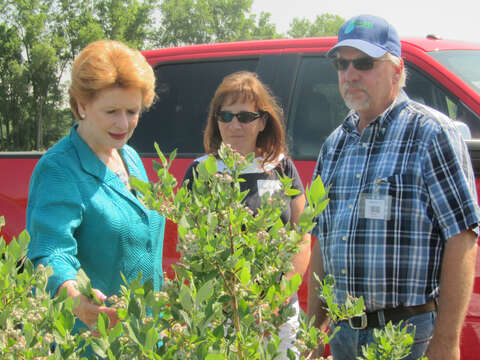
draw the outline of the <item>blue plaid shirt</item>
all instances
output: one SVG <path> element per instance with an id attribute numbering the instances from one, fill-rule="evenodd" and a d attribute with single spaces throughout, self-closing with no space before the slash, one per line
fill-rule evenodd
<path id="1" fill-rule="evenodd" d="M 446 241 L 453 236 L 478 225 L 480 218 L 476 197 L 475 180 L 468 151 L 464 142 L 450 119 L 441 113 L 410 100 L 402 90 L 393 104 L 360 134 L 357 129 L 358 115 L 351 111 L 343 124 L 332 133 L 321 149 L 314 174 L 314 178 L 319 174 L 326 186 L 331 185 L 327 209 L 320 215 L 313 233 L 318 239 L 322 254 L 325 272 L 335 277 L 336 302 L 344 303 L 348 294 L 356 297 L 363 296 L 367 311 L 392 307 L 420 305 L 437 296 L 439 288 L 441 259 Z M 381 199 L 388 199 L 384 219 L 375 219 L 365 215 L 363 196 L 371 196 Z"/>

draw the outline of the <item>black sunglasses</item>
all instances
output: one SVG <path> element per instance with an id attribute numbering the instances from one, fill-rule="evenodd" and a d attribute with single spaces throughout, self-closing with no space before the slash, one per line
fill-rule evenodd
<path id="1" fill-rule="evenodd" d="M 363 71 L 367 71 L 372 69 L 376 61 L 388 61 L 385 59 L 380 59 L 369 57 L 361 57 L 363 58 L 352 59 L 350 60 L 342 58 L 336 58 L 332 60 L 333 65 L 337 71 L 343 71 L 347 70 L 351 62 L 356 70 Z"/>
<path id="2" fill-rule="evenodd" d="M 231 111 L 218 111 L 217 114 L 217 120 L 226 123 L 228 123 L 232 121 L 234 117 L 238 117 L 237 118 L 240 123 L 249 123 L 259 118 L 263 115 L 263 112 L 255 112 L 241 111 L 237 113 L 229 112 Z"/>

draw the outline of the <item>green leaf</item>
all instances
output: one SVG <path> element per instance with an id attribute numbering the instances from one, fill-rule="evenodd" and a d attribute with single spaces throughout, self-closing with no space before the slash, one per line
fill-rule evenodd
<path id="1" fill-rule="evenodd" d="M 97 304 L 102 304 L 102 302 L 101 302 L 93 291 L 91 285 L 90 280 L 82 268 L 80 268 L 77 273 L 76 277 L 77 287 L 80 293 L 85 296 L 89 299 L 94 301 Z"/>
<path id="2" fill-rule="evenodd" d="M 177 153 L 177 149 L 174 149 L 169 155 L 169 163 L 171 164 L 176 157 Z"/>
<path id="3" fill-rule="evenodd" d="M 305 207 L 301 214 L 299 218 L 299 225 L 303 227 L 305 227 L 312 222 L 314 215 L 313 216 L 313 211 L 311 207 Z"/>
<path id="4" fill-rule="evenodd" d="M 102 339 L 93 337 L 92 339 L 91 337 L 91 346 L 94 352 L 98 355 L 103 358 L 106 358 L 107 356 L 107 347 L 104 340 Z"/>
<path id="5" fill-rule="evenodd" d="M 248 263 L 246 263 L 244 267 L 241 269 L 239 278 L 241 283 L 244 285 L 247 285 L 250 280 L 251 276 L 250 271 L 250 264 Z"/>
<path id="6" fill-rule="evenodd" d="M 187 287 L 183 286 L 180 292 L 179 299 L 182 306 L 185 310 L 190 311 L 193 309 L 193 299 L 190 291 Z"/>
<path id="7" fill-rule="evenodd" d="M 296 189 L 289 189 L 285 191 L 285 195 L 292 197 L 301 193 L 300 190 Z"/>
<path id="8" fill-rule="evenodd" d="M 126 309 L 121 308 L 117 308 L 117 314 L 120 320 L 123 320 L 127 318 L 128 314 L 128 310 Z"/>
<path id="9" fill-rule="evenodd" d="M 140 303 L 139 305 L 138 299 L 134 298 L 130 301 L 130 302 L 128 306 L 128 312 L 134 316 L 134 318 L 140 318 L 142 313 Z"/>
<path id="10" fill-rule="evenodd" d="M 266 296 L 265 295 L 265 300 L 270 303 L 272 301 L 274 294 L 275 296 L 276 291 L 274 286 L 271 286 L 268 290 Z"/>
<path id="11" fill-rule="evenodd" d="M 25 337 L 26 342 L 27 346 L 29 345 L 34 337 L 35 333 L 34 332 L 33 325 L 30 323 L 25 323 L 22 330 Z"/>
<path id="12" fill-rule="evenodd" d="M 64 338 L 66 334 L 66 333 L 65 329 L 63 325 L 63 321 L 61 319 L 56 319 L 54 322 L 56 332 L 57 331 L 61 338 Z"/>
<path id="13" fill-rule="evenodd" d="M 209 156 L 205 162 L 205 166 L 207 171 L 209 175 L 212 175 L 217 173 L 217 161 L 215 157 L 213 156 Z"/>
<path id="14" fill-rule="evenodd" d="M 310 190 L 311 198 L 315 206 L 324 198 L 326 197 L 326 194 L 324 186 L 322 180 L 320 176 L 316 176 L 318 177 L 311 183 Z"/>
<path id="15" fill-rule="evenodd" d="M 292 278 L 288 280 L 287 285 L 287 295 L 290 296 L 298 290 L 302 282 L 302 278 L 300 274 L 296 273 Z"/>
<path id="16" fill-rule="evenodd" d="M 129 178 L 129 182 L 132 187 L 136 190 L 140 191 L 142 194 L 146 194 L 150 192 L 151 191 L 151 187 L 150 183 L 142 181 L 134 176 L 130 176 Z"/>
<path id="17" fill-rule="evenodd" d="M 184 238 L 187 233 L 187 229 L 179 224 L 178 224 L 177 228 L 178 236 L 182 239 Z M 183 217 L 182 218 L 183 220 Z"/>
<path id="18" fill-rule="evenodd" d="M 218 353 L 210 353 L 206 356 L 205 360 L 227 360 L 227 359 L 226 355 Z"/>
<path id="19" fill-rule="evenodd" d="M 108 336 L 110 343 L 111 343 L 122 334 L 122 329 L 123 331 L 122 325 L 119 321 L 112 329 L 110 329 Z"/>
<path id="20" fill-rule="evenodd" d="M 328 198 L 324 200 L 319 204 L 318 205 L 316 213 L 318 214 L 325 210 L 325 209 L 327 206 L 329 202 L 329 199 Z"/>
<path id="21" fill-rule="evenodd" d="M 149 329 L 146 335 L 146 339 L 145 341 L 144 348 L 148 350 L 153 350 L 155 345 L 158 341 L 159 336 L 155 328 L 153 327 Z"/>
<path id="22" fill-rule="evenodd" d="M 154 146 L 156 150 L 158 156 L 161 161 L 162 165 L 165 166 L 167 162 L 166 158 L 160 148 L 157 142 L 154 142 Z"/>
<path id="23" fill-rule="evenodd" d="M 203 302 L 207 300 L 213 295 L 214 285 L 215 280 L 210 280 L 201 287 L 198 291 L 196 298 L 196 302 L 197 306 Z"/>
<path id="24" fill-rule="evenodd" d="M 103 337 L 107 337 L 107 331 L 109 320 L 106 314 L 102 312 L 100 313 L 99 314 L 97 320 L 97 329 L 102 336 Z"/>

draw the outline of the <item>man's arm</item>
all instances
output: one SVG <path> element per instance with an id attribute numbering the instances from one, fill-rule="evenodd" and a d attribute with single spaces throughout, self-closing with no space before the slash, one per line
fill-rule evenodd
<path id="1" fill-rule="evenodd" d="M 441 359 L 456 360 L 460 360 L 460 334 L 472 291 L 477 250 L 477 241 L 476 234 L 471 230 L 466 231 L 454 236 L 447 241 L 443 258 L 440 282 L 440 286 L 437 317 L 432 339 L 425 355 L 431 360 L 437 360 Z"/>

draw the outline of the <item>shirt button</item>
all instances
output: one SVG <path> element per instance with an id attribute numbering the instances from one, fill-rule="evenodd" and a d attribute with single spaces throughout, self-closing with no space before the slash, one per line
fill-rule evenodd
<path id="1" fill-rule="evenodd" d="M 344 235 L 342 238 L 343 241 L 346 241 L 347 239 L 346 235 L 345 237 Z"/>
<path id="2" fill-rule="evenodd" d="M 353 209 L 353 205 L 350 204 L 349 207 L 349 209 Z"/>
<path id="3" fill-rule="evenodd" d="M 152 250 L 152 242 L 149 240 L 148 242 L 147 240 L 146 247 L 147 252 L 149 252 L 149 254 Z"/>
<path id="4" fill-rule="evenodd" d="M 365 149 L 368 145 L 367 143 L 362 143 L 362 145 Z"/>
<path id="5" fill-rule="evenodd" d="M 341 272 L 342 275 L 345 275 L 347 273 L 346 269 L 342 269 Z"/>
<path id="6" fill-rule="evenodd" d="M 361 175 L 360 174 L 356 174 L 356 178 L 359 179 L 360 179 Z"/>

